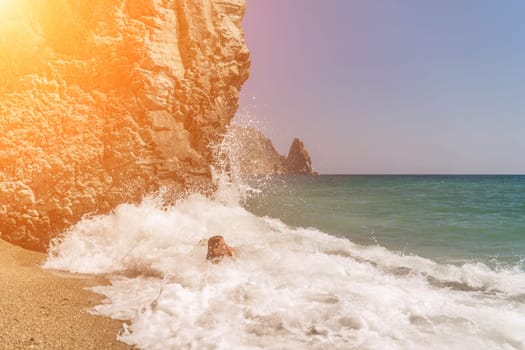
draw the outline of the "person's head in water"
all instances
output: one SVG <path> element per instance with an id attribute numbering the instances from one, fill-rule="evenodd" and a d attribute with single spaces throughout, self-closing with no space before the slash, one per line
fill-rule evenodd
<path id="1" fill-rule="evenodd" d="M 207 255 L 206 259 L 211 261 L 215 263 L 219 262 L 224 256 L 232 256 L 232 251 L 230 247 L 226 243 L 223 236 L 214 236 L 208 239 L 208 248 Z"/>

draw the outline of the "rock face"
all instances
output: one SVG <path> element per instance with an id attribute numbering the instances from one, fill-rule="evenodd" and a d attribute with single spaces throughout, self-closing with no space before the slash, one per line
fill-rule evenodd
<path id="1" fill-rule="evenodd" d="M 232 124 L 229 129 L 228 135 L 233 145 L 232 152 L 241 174 L 257 175 L 266 174 L 293 174 L 314 175 L 310 157 L 301 140 L 297 138 L 293 141 L 287 158 L 277 152 L 270 139 L 254 128 Z"/>
<path id="2" fill-rule="evenodd" d="M 312 168 L 310 156 L 304 146 L 303 142 L 300 139 L 296 138 L 293 141 L 290 149 L 285 163 L 289 174 L 299 174 L 310 175 L 313 173 Z"/>
<path id="3" fill-rule="evenodd" d="M 208 181 L 212 157 L 209 145 L 219 141 L 237 108 L 238 93 L 249 72 L 249 52 L 245 45 L 241 24 L 245 8 L 245 0 L 148 0 L 138 1 L 116 0 L 17 0 L 0 6 L 0 233 L 2 239 L 31 249 L 45 250 L 50 239 L 87 213 L 106 212 L 121 202 L 136 201 L 147 193 L 167 184 L 178 192 Z"/>

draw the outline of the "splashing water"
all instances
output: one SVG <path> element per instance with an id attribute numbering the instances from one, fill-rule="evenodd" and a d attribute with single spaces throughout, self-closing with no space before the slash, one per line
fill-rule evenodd
<path id="1" fill-rule="evenodd" d="M 415 256 L 401 256 L 378 246 L 362 247 L 312 229 L 291 228 L 274 219 L 254 216 L 239 206 L 228 205 L 199 195 L 193 195 L 168 208 L 164 208 L 151 198 L 138 205 L 120 205 L 113 214 L 86 219 L 71 229 L 61 242 L 53 247 L 45 267 L 75 272 L 112 274 L 112 285 L 93 289 L 107 296 L 110 302 L 95 308 L 95 313 L 131 321 L 119 339 L 146 349 L 314 348 L 415 349 L 424 346 L 432 349 L 523 348 L 525 341 L 525 294 L 525 273 L 511 270 L 494 271 L 481 264 L 467 264 L 460 267 L 440 264 Z M 225 236 L 228 243 L 239 248 L 239 256 L 216 265 L 205 262 L 206 247 L 198 244 L 200 240 L 216 234 Z"/>
<path id="2" fill-rule="evenodd" d="M 140 205 L 122 204 L 110 214 L 85 218 L 52 245 L 45 267 L 75 272 L 108 274 L 112 285 L 95 287 L 93 291 L 106 295 L 108 302 L 93 309 L 97 314 L 128 321 L 118 339 L 144 349 L 525 349 L 525 273 L 519 269 L 494 270 L 481 263 L 457 265 L 442 264 L 416 256 L 396 253 L 377 245 L 365 247 L 314 229 L 291 227 L 276 219 L 254 215 L 237 203 L 248 188 L 237 187 L 231 177 L 218 177 L 219 191 L 210 198 L 195 193 L 166 208 L 158 198 L 148 196 Z M 230 245 L 238 248 L 238 257 L 215 264 L 205 262 L 206 246 L 199 243 L 213 235 L 222 235 Z"/>

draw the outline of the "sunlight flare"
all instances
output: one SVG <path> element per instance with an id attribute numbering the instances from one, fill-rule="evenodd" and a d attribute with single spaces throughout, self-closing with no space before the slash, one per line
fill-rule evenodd
<path id="1" fill-rule="evenodd" d="M 0 16 L 11 13 L 13 10 L 17 8 L 20 2 L 21 1 L 9 0 L 0 0 Z"/>

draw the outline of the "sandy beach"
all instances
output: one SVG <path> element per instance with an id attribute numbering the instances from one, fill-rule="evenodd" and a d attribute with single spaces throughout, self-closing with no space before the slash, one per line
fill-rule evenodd
<path id="1" fill-rule="evenodd" d="M 28 251 L 0 240 L 0 349 L 132 349 L 132 347 L 117 341 L 116 337 L 122 326 L 122 322 L 89 314 L 88 309 L 102 301 L 102 297 L 84 288 L 107 282 L 100 277 L 64 274 L 40 269 L 39 265 L 45 258 L 44 254 Z"/>

